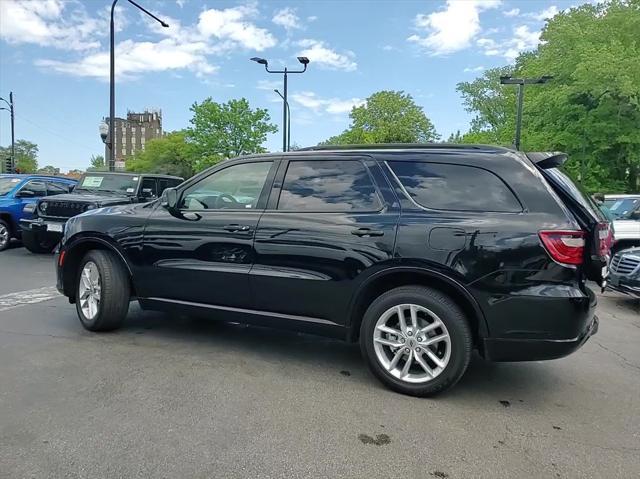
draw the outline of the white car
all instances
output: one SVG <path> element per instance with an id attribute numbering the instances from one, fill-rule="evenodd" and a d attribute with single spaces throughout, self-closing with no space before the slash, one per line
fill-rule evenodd
<path id="1" fill-rule="evenodd" d="M 640 246 L 640 194 L 628 194 L 626 195 L 605 195 L 604 207 L 605 205 L 614 217 L 613 227 L 614 231 L 614 241 L 613 250 L 616 252 L 629 247 Z"/>

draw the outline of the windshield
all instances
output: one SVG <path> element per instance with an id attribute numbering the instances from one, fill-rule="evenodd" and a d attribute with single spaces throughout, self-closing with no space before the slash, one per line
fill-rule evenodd
<path id="1" fill-rule="evenodd" d="M 11 191 L 21 182 L 21 178 L 4 177 L 6 178 L 0 178 L 0 196 L 3 196 L 7 194 Z"/>
<path id="2" fill-rule="evenodd" d="M 108 192 L 113 193 L 117 193 L 130 195 L 135 194 L 139 180 L 139 176 L 126 175 L 92 174 L 87 174 L 82 177 L 74 191 Z"/>
<path id="3" fill-rule="evenodd" d="M 633 211 L 635 211 L 640 205 L 640 198 L 623 198 L 625 199 L 612 200 L 608 200 L 604 202 L 608 207 L 613 216 L 617 219 L 624 219 L 629 217 Z"/>

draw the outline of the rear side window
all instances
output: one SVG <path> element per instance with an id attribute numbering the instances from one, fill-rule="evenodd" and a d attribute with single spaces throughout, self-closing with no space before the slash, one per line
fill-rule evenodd
<path id="1" fill-rule="evenodd" d="M 398 178 L 405 189 L 416 203 L 426 208 L 444 210 L 498 212 L 519 212 L 523 209 L 517 199 L 501 179 L 487 170 L 468 166 L 421 162 L 401 161 L 390 161 L 389 166 Z"/>
<path id="2" fill-rule="evenodd" d="M 364 165 L 359 161 L 347 161 L 315 160 L 313 161 L 291 161 L 286 172 L 277 209 L 282 210 L 318 212 L 374 211 L 381 209 L 381 203 L 372 180 Z"/>
<path id="3" fill-rule="evenodd" d="M 69 187 L 67 184 L 59 182 L 47 182 L 47 193 L 49 196 L 54 195 L 64 194 L 69 192 Z"/>

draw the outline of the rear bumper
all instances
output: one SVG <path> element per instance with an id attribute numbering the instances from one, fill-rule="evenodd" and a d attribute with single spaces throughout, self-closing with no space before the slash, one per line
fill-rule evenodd
<path id="1" fill-rule="evenodd" d="M 598 317 L 594 315 L 591 322 L 586 330 L 582 334 L 575 338 L 567 340 L 515 339 L 510 339 L 488 338 L 484 339 L 484 348 L 483 355 L 486 359 L 497 362 L 518 361 L 532 361 L 556 359 L 569 355 L 577 350 L 593 335 L 597 333 L 599 326 L 599 322 Z"/>

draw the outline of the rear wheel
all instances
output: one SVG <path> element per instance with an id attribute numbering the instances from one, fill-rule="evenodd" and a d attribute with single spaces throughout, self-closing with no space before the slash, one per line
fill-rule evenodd
<path id="1" fill-rule="evenodd" d="M 119 328 L 127 315 L 130 297 L 129 278 L 127 271 L 118 257 L 110 251 L 98 250 L 92 250 L 87 253 L 80 264 L 77 277 L 76 302 L 77 314 L 83 326 L 90 331 L 107 331 Z"/>
<path id="2" fill-rule="evenodd" d="M 57 242 L 46 238 L 46 236 L 29 230 L 23 230 L 21 238 L 22 242 L 26 249 L 33 253 L 40 254 L 44 254 L 51 253 L 54 249 L 57 243 Z"/>
<path id="3" fill-rule="evenodd" d="M 8 223 L 3 220 L 0 220 L 0 251 L 7 249 L 9 245 L 11 237 L 11 231 Z"/>
<path id="4" fill-rule="evenodd" d="M 435 289 L 417 286 L 406 286 L 391 290 L 378 297 L 368 308 L 362 321 L 360 339 L 361 349 L 373 374 L 391 389 L 406 394 L 417 396 L 431 396 L 452 387 L 463 375 L 470 360 L 472 345 L 471 331 L 465 315 L 452 299 Z"/>

